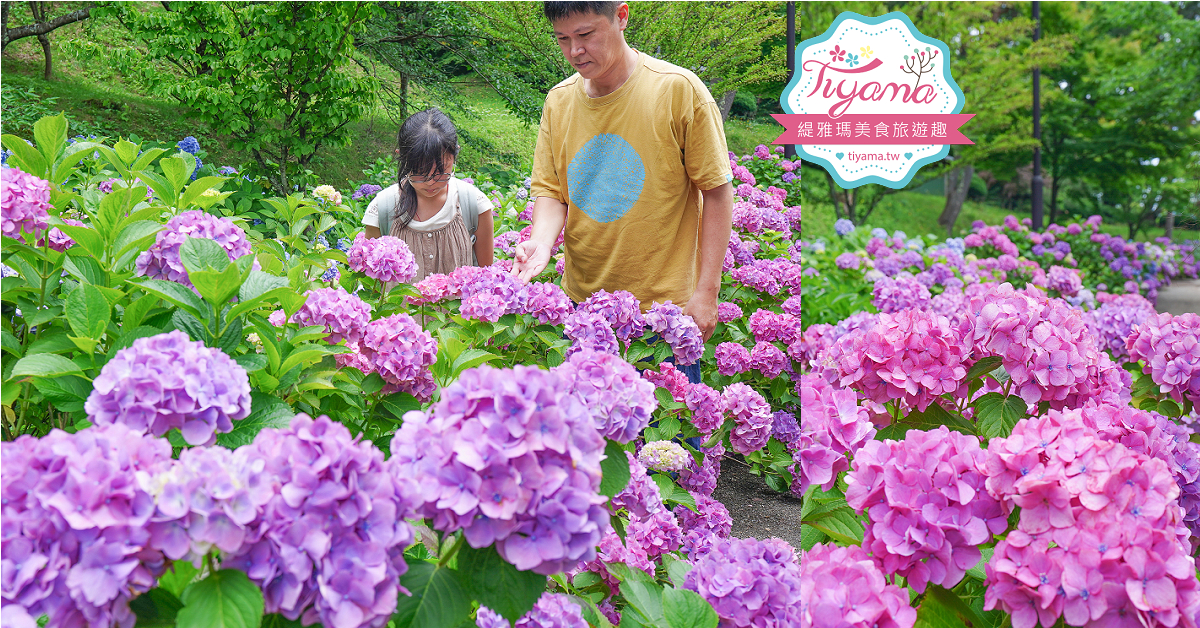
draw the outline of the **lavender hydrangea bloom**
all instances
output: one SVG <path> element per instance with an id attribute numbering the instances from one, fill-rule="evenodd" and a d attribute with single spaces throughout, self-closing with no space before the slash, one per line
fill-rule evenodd
<path id="1" fill-rule="evenodd" d="M 364 330 L 370 321 L 371 306 L 356 295 L 347 292 L 344 288 L 317 288 L 309 291 L 304 305 L 293 315 L 292 320 L 301 326 L 324 326 L 328 333 L 326 340 L 333 345 L 343 340 L 356 345 L 361 340 Z"/>
<path id="2" fill-rule="evenodd" d="M 742 309 L 737 304 L 726 302 L 720 302 L 718 305 L 718 322 L 723 323 L 727 323 L 742 317 L 743 313 Z"/>
<path id="3" fill-rule="evenodd" d="M 154 498 L 139 486 L 137 476 L 155 474 L 171 465 L 171 448 L 168 441 L 139 433 L 121 424 L 96 426 L 71 435 L 56 429 L 40 440 L 27 435 L 0 445 L 0 498 L 3 534 L 0 538 L 0 562 L 4 576 L 0 583 L 5 627 L 47 615 L 49 628 L 89 625 L 133 628 L 136 618 L 128 605 L 131 599 L 155 587 L 166 562 L 146 527 L 155 510 Z"/>
<path id="4" fill-rule="evenodd" d="M 692 464 L 688 469 L 680 472 L 679 479 L 680 485 L 691 492 L 710 496 L 714 491 L 721 472 L 721 460 L 725 453 L 723 443 L 717 443 L 711 448 L 700 448 L 705 455 L 701 465 Z"/>
<path id="5" fill-rule="evenodd" d="M 683 548 L 689 555 L 706 553 L 717 540 L 730 538 L 732 527 L 732 518 L 726 506 L 719 501 L 703 494 L 691 493 L 697 507 L 695 512 L 685 506 L 676 506 L 674 511 L 684 535 Z"/>
<path id="6" fill-rule="evenodd" d="M 188 272 L 180 258 L 180 248 L 189 237 L 212 240 L 221 245 L 228 254 L 231 261 L 252 253 L 252 249 L 244 231 L 229 219 L 216 217 L 199 210 L 190 210 L 182 213 L 168 221 L 164 229 L 157 234 L 155 243 L 147 250 L 141 253 L 136 260 L 136 271 L 139 276 L 172 281 L 191 287 Z"/>
<path id="7" fill-rule="evenodd" d="M 392 236 L 384 236 L 368 239 L 361 232 L 355 239 L 348 254 L 348 265 L 354 272 L 361 272 L 373 279 L 384 282 L 408 283 L 417 275 L 418 269 L 417 263 L 411 251 L 403 241 Z"/>
<path id="8" fill-rule="evenodd" d="M 745 384 L 738 382 L 726 387 L 722 394 L 726 412 L 732 416 L 736 424 L 730 435 L 730 443 L 734 450 L 744 455 L 757 451 L 766 445 L 770 437 L 773 423 L 770 406 L 760 394 Z"/>
<path id="9" fill-rule="evenodd" d="M 360 186 L 351 196 L 351 200 L 357 200 L 368 199 L 379 193 L 383 188 L 378 185 L 367 183 Z"/>
<path id="10" fill-rule="evenodd" d="M 588 623 L 583 619 L 581 607 L 565 595 L 546 592 L 540 597 L 531 610 L 514 624 L 512 628 L 588 628 Z M 478 628 L 508 628 L 510 623 L 501 616 L 485 606 L 480 606 L 475 623 Z"/>
<path id="11" fill-rule="evenodd" d="M 258 541 L 256 531 L 249 527 L 273 495 L 270 483 L 255 481 L 245 447 L 234 451 L 219 447 L 195 447 L 184 450 L 170 469 L 152 476 L 143 475 L 138 477 L 141 487 L 155 498 L 156 509 L 147 526 L 154 546 L 172 560 L 187 559 L 197 567 L 214 546 L 226 554 L 238 552 L 246 542 Z"/>
<path id="12" fill-rule="evenodd" d="M 531 282 L 525 286 L 525 313 L 534 317 L 539 323 L 557 326 L 564 325 L 568 317 L 574 310 L 571 300 L 565 293 L 559 285 L 548 282 Z"/>
<path id="13" fill-rule="evenodd" d="M 631 515 L 626 531 L 626 545 L 630 552 L 639 556 L 643 556 L 652 561 L 656 561 L 665 554 L 679 550 L 683 541 L 683 534 L 673 513 L 663 507 L 645 516 Z"/>
<path id="14" fill-rule="evenodd" d="M 249 377 L 245 370 L 222 351 L 191 340 L 182 331 L 176 331 L 135 340 L 131 346 L 121 350 L 103 367 L 84 406 L 91 421 L 98 425 L 122 423 L 137 431 L 162 436 L 173 428 L 179 428 L 185 440 L 192 445 L 206 445 L 214 442 L 216 433 L 232 431 L 232 422 L 247 417 L 251 408 Z"/>
<path id="15" fill-rule="evenodd" d="M 448 533 L 463 529 L 466 541 L 476 549 L 494 544 L 500 555 L 517 568 L 543 574 L 557 573 L 595 557 L 595 549 L 609 523 L 603 504 L 608 500 L 598 493 L 604 440 L 593 426 L 592 413 L 571 393 L 563 375 L 524 365 L 504 370 L 483 366 L 464 371 L 457 381 L 443 389 L 431 413 L 409 412 L 391 442 L 392 460 L 400 476 L 428 478 L 418 486 L 417 515 L 431 520 L 434 528 Z"/>
<path id="16" fill-rule="evenodd" d="M 687 365 L 694 364 L 702 356 L 704 343 L 700 330 L 692 318 L 684 313 L 680 307 L 668 301 L 663 303 L 654 303 L 644 315 L 644 319 L 649 327 L 671 346 L 675 358 L 680 364 Z"/>
<path id="17" fill-rule="evenodd" d="M 854 232 L 856 227 L 853 222 L 844 218 L 836 220 L 834 227 L 836 233 L 840 236 L 845 236 Z"/>
<path id="18" fill-rule="evenodd" d="M 781 409 L 773 414 L 773 418 L 772 437 L 784 444 L 790 446 L 799 438 L 801 429 L 799 423 L 794 414 Z"/>
<path id="19" fill-rule="evenodd" d="M 646 323 L 642 316 L 639 301 L 632 293 L 625 291 L 617 291 L 610 293 L 600 289 L 578 305 L 578 311 L 590 312 L 599 315 L 611 325 L 616 336 L 622 341 L 627 343 L 632 339 L 641 338 Z"/>
<path id="20" fill-rule="evenodd" d="M 408 314 L 396 314 L 372 321 L 365 327 L 360 346 L 361 353 L 373 364 L 380 375 L 387 382 L 402 386 L 419 380 L 427 369 L 437 361 L 437 342 Z"/>
<path id="21" fill-rule="evenodd" d="M 726 376 L 732 376 L 747 371 L 750 367 L 750 351 L 742 345 L 734 342 L 719 343 L 715 350 L 715 356 L 719 374 Z"/>
<path id="22" fill-rule="evenodd" d="M 1125 340 L 1131 336 L 1136 328 L 1157 315 L 1154 305 L 1150 301 L 1138 294 L 1117 295 L 1103 303 L 1095 310 L 1084 313 L 1083 318 L 1089 329 L 1095 337 L 1099 346 L 1108 350 L 1114 360 L 1123 361 L 1129 357 Z"/>
<path id="23" fill-rule="evenodd" d="M 618 354 L 619 346 L 614 332 L 606 320 L 599 315 L 594 313 L 577 310 L 567 317 L 564 328 L 564 334 L 573 341 L 567 355 L 572 355 L 577 351 L 590 350 L 603 353 Z"/>
<path id="24" fill-rule="evenodd" d="M 61 252 L 75 245 L 75 241 L 57 227 L 51 227 L 47 235 L 48 245 L 51 249 Z M 78 227 L 85 227 L 84 223 L 69 218 L 62 220 L 65 224 Z M 41 240 L 38 245 L 42 245 Z"/>
<path id="25" fill-rule="evenodd" d="M 417 483 L 396 469 L 373 444 L 352 438 L 347 428 L 322 416 L 315 420 L 300 413 L 287 429 L 264 429 L 245 450 L 250 465 L 262 471 L 252 475 L 251 492 L 266 491 L 271 494 L 259 516 L 247 527 L 261 535 L 225 557 L 223 566 L 240 569 L 264 590 L 265 611 L 307 624 L 318 622 L 333 628 L 354 628 L 383 625 L 395 610 L 400 578 L 408 569 L 402 553 L 415 540 L 412 528 L 404 519 L 412 516 L 411 506 Z"/>
<path id="26" fill-rule="evenodd" d="M 24 172 L 17 168 L 7 168 L 0 182 L 0 230 L 5 237 L 19 238 L 22 231 L 36 236 L 48 227 L 49 191 L 49 183 L 33 175 Z"/>
<path id="27" fill-rule="evenodd" d="M 919 309 L 928 306 L 932 297 L 928 289 L 908 272 L 900 272 L 894 278 L 886 277 L 877 280 L 873 289 L 874 297 L 874 303 L 881 313 L 894 313 L 904 309 Z"/>
<path id="28" fill-rule="evenodd" d="M 691 422 L 703 435 L 709 435 L 724 423 L 724 405 L 720 393 L 702 383 L 697 384 L 689 384 L 686 389 L 683 401 L 691 413 Z"/>
<path id="29" fill-rule="evenodd" d="M 799 562 L 791 547 L 780 539 L 751 539 L 723 539 L 715 542 L 707 552 L 692 559 L 694 567 L 687 576 L 683 587 L 697 592 L 711 603 L 722 620 L 721 625 L 734 627 L 767 626 L 799 626 L 801 614 L 801 571 Z"/>
<path id="30" fill-rule="evenodd" d="M 618 356 L 589 350 L 582 350 L 571 355 L 567 362 L 551 370 L 563 376 L 568 385 L 567 391 L 578 399 L 593 415 L 595 428 L 606 438 L 625 444 L 636 438 L 649 423 L 658 404 L 654 392 L 655 386 L 641 376 L 633 366 Z"/>

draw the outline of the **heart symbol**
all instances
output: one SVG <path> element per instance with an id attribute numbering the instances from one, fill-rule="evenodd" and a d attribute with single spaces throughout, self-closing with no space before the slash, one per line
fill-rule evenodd
<path id="1" fill-rule="evenodd" d="M 835 157 L 840 160 L 841 159 L 844 157 L 844 153 L 843 153 L 840 152 L 835 154 Z"/>
<path id="2" fill-rule="evenodd" d="M 904 155 L 906 159 L 911 159 L 913 155 L 910 151 L 909 153 L 905 153 Z"/>

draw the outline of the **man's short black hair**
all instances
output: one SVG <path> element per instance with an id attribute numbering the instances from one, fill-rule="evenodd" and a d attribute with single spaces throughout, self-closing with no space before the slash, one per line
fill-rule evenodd
<path id="1" fill-rule="evenodd" d="M 546 18 L 552 23 L 558 20 L 577 14 L 591 13 L 605 17 L 612 21 L 621 2 L 617 1 L 544 1 L 543 6 L 543 12 Z"/>

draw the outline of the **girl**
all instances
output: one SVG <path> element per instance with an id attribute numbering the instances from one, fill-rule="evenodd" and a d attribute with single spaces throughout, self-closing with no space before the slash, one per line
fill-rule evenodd
<path id="1" fill-rule="evenodd" d="M 403 123 L 398 134 L 399 182 L 379 192 L 366 209 L 363 220 L 366 238 L 378 238 L 385 228 L 389 235 L 402 239 L 414 254 L 419 268 L 414 284 L 433 274 L 445 274 L 465 265 L 490 266 L 493 261 L 493 205 L 479 189 L 451 175 L 459 148 L 456 129 L 448 117 L 436 107 L 415 113 Z"/>

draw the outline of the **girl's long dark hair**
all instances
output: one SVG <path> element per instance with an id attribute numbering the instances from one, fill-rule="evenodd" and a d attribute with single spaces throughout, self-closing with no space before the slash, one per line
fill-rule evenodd
<path id="1" fill-rule="evenodd" d="M 415 113 L 404 121 L 398 133 L 399 164 L 398 177 L 400 195 L 391 222 L 390 235 L 396 235 L 415 218 L 417 207 L 416 192 L 405 179 L 408 174 L 426 175 L 430 173 L 446 173 L 446 155 L 457 157 L 460 148 L 457 141 L 457 131 L 450 119 L 436 107 Z"/>

